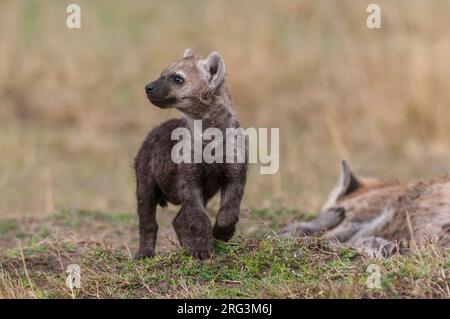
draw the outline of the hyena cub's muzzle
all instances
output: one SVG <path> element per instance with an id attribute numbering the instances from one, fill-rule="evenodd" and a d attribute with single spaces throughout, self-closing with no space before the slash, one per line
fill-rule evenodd
<path id="1" fill-rule="evenodd" d="M 146 94 L 151 103 L 161 108 L 166 108 L 176 103 L 176 98 L 170 95 L 171 92 L 167 77 L 166 76 L 162 76 L 154 81 L 149 83 L 145 87 Z"/>

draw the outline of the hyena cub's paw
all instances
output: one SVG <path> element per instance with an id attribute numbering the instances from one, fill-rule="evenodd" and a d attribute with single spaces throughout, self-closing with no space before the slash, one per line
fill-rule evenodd
<path id="1" fill-rule="evenodd" d="M 154 250 L 150 249 L 143 249 L 139 248 L 134 257 L 135 260 L 139 260 L 143 259 L 147 257 L 154 257 L 155 255 L 155 254 Z"/>
<path id="2" fill-rule="evenodd" d="M 224 227 L 221 227 L 216 224 L 215 224 L 212 231 L 213 237 L 216 239 L 221 240 L 226 242 L 230 240 L 233 236 L 235 232 L 235 225 L 228 226 Z"/>
<path id="3" fill-rule="evenodd" d="M 238 214 L 228 214 L 224 211 L 219 211 L 217 218 L 212 230 L 212 234 L 215 239 L 221 240 L 226 242 L 230 240 L 233 236 L 235 232 L 236 226 L 239 219 Z"/>
<path id="4" fill-rule="evenodd" d="M 189 254 L 195 258 L 201 260 L 207 259 L 212 256 L 213 250 L 213 242 L 212 238 L 207 239 L 201 238 L 194 238 L 189 244 L 186 248 Z"/>

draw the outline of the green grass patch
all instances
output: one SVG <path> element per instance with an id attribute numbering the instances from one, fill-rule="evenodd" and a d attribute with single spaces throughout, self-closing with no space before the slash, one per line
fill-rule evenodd
<path id="1" fill-rule="evenodd" d="M 419 253 L 395 257 L 385 260 L 377 260 L 363 256 L 353 249 L 339 248 L 322 238 L 307 237 L 295 239 L 283 239 L 272 235 L 252 238 L 238 238 L 228 243 L 214 241 L 214 255 L 208 260 L 200 261 L 189 256 L 183 248 L 160 251 L 157 256 L 138 261 L 131 259 L 130 251 L 123 245 L 123 241 L 111 229 L 129 227 L 136 222 L 131 214 L 109 214 L 87 211 L 66 211 L 33 223 L 27 223 L 27 232 L 20 227 L 20 222 L 9 223 L 11 227 L 0 235 L 0 240 L 23 233 L 20 237 L 27 270 L 33 285 L 32 290 L 25 274 L 20 248 L 15 244 L 0 252 L 1 275 L 3 281 L 16 288 L 15 295 L 36 298 L 168 298 L 329 298 L 448 298 L 449 253 L 438 250 L 424 250 Z M 61 269 L 72 263 L 80 264 L 82 276 L 82 289 L 69 292 L 65 284 L 66 273 Z M 368 266 L 374 263 L 381 268 L 381 289 L 369 289 L 365 283 L 369 275 Z M 107 234 L 114 234 L 107 240 L 96 240 L 94 236 L 106 230 Z M 54 236 L 55 229 L 71 236 Z"/>

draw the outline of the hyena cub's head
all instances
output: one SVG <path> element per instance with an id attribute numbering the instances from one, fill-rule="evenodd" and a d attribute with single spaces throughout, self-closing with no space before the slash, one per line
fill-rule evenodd
<path id="1" fill-rule="evenodd" d="M 330 193 L 326 202 L 323 206 L 321 211 L 325 212 L 330 209 L 339 207 L 344 208 L 346 218 L 358 222 L 367 221 L 381 214 L 383 210 L 391 201 L 395 199 L 405 190 L 405 186 L 395 181 L 383 181 L 371 178 L 357 178 L 351 170 L 346 162 L 342 160 L 340 170 L 340 176 L 337 185 Z"/>
<path id="2" fill-rule="evenodd" d="M 146 85 L 145 90 L 148 97 L 151 103 L 161 108 L 176 108 L 190 116 L 195 118 L 200 117 L 206 112 L 209 105 L 209 100 L 218 90 L 224 82 L 225 74 L 225 65 L 219 53 L 213 52 L 205 59 L 197 55 L 194 55 L 189 48 L 184 53 L 183 58 L 177 62 L 172 64 L 165 70 L 162 73 L 158 79 Z"/>

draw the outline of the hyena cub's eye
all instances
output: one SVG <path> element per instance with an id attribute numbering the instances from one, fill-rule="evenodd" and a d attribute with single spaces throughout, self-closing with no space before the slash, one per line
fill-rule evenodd
<path id="1" fill-rule="evenodd" d="M 184 81 L 184 80 L 181 76 L 177 75 L 176 74 L 173 78 L 174 83 L 178 85 L 181 85 Z"/>

